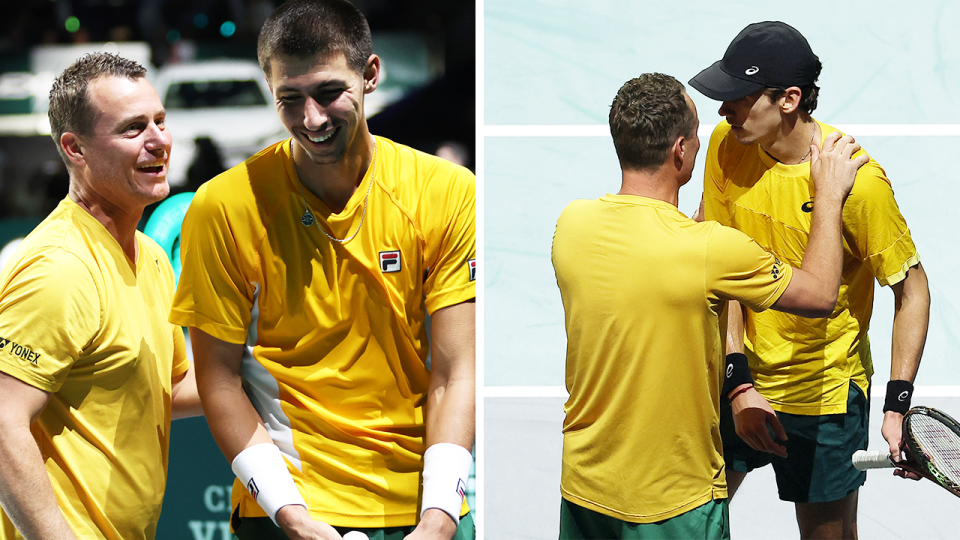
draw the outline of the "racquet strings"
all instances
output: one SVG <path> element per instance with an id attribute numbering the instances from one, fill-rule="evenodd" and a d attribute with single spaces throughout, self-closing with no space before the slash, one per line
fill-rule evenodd
<path id="1" fill-rule="evenodd" d="M 960 488 L 960 436 L 940 421 L 925 414 L 912 414 L 910 420 L 909 432 L 927 458 L 954 488 Z"/>

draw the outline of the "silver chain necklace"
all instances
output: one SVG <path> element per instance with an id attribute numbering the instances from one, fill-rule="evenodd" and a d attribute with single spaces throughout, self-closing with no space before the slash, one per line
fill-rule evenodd
<path id="1" fill-rule="evenodd" d="M 360 222 L 356 231 L 348 237 L 343 239 L 336 238 L 327 232 L 317 221 L 307 205 L 303 191 L 302 185 L 296 165 L 295 160 L 293 160 L 293 166 L 305 211 L 301 219 L 301 223 L 307 227 L 316 223 L 318 229 L 331 240 L 339 243 L 344 244 L 356 237 L 362 227 L 364 220 L 370 192 L 375 179 L 376 172 L 377 146 L 376 140 L 374 138 L 374 154 L 372 164 L 372 170 L 370 182 L 364 200 L 364 206 Z M 291 139 L 290 147 L 291 151 L 291 158 L 293 159 L 293 140 Z"/>
<path id="2" fill-rule="evenodd" d="M 798 163 L 803 163 L 811 155 L 812 151 L 812 146 L 808 148 L 807 153 L 802 157 Z M 817 129 L 815 122 L 814 127 L 811 136 L 810 145 L 814 145 L 814 140 Z"/>

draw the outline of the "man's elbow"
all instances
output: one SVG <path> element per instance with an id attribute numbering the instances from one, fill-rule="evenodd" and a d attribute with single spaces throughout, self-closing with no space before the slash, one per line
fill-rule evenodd
<path id="1" fill-rule="evenodd" d="M 835 309 L 838 298 L 838 291 L 833 291 L 833 295 L 827 292 L 809 294 L 788 290 L 772 307 L 776 310 L 807 318 L 826 318 L 831 316 Z"/>
<path id="2" fill-rule="evenodd" d="M 822 299 L 815 305 L 813 305 L 807 310 L 809 314 L 801 315 L 808 318 L 826 318 L 831 316 L 835 309 L 837 301 L 837 297 L 835 294 L 832 299 Z"/>

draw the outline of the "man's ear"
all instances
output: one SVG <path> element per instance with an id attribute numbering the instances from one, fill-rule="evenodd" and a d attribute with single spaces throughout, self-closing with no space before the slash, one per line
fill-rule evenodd
<path id="1" fill-rule="evenodd" d="M 683 136 L 679 136 L 674 142 L 671 151 L 674 163 L 678 169 L 682 168 L 685 152 L 692 151 L 690 150 L 687 138 Z"/>
<path id="2" fill-rule="evenodd" d="M 73 132 L 64 132 L 60 138 L 60 145 L 63 152 L 71 162 L 80 165 L 84 165 L 85 163 L 84 149 L 79 138 Z"/>
<path id="3" fill-rule="evenodd" d="M 802 92 L 799 87 L 794 86 L 786 89 L 784 94 L 780 97 L 778 105 L 783 113 L 789 114 L 795 112 L 799 107 L 802 96 Z"/>
<path id="4" fill-rule="evenodd" d="M 368 59 L 363 73 L 364 83 L 364 93 L 368 94 L 374 91 L 378 85 L 381 72 L 381 65 L 379 57 L 373 53 Z"/>

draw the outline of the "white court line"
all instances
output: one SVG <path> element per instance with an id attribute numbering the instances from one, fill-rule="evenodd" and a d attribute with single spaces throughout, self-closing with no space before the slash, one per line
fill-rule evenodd
<path id="1" fill-rule="evenodd" d="M 488 398 L 567 398 L 568 394 L 564 386 L 484 386 L 482 389 L 483 397 Z M 938 398 L 947 397 L 951 398 L 960 397 L 960 386 L 940 385 L 926 385 L 915 387 L 913 398 Z"/>
<path id="2" fill-rule="evenodd" d="M 610 137 L 608 125 L 485 125 L 482 129 L 484 137 Z M 937 137 L 960 137 L 960 124 L 839 124 L 834 126 L 841 131 L 857 136 Z M 701 124 L 698 133 L 701 137 L 709 137 L 717 124 Z"/>

